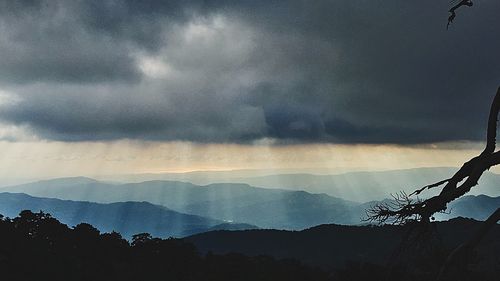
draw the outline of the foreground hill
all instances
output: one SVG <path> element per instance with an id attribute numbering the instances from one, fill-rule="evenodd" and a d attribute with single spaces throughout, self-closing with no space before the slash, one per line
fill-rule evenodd
<path id="1" fill-rule="evenodd" d="M 185 214 L 173 211 L 164 207 L 145 202 L 124 202 L 104 204 L 87 202 L 42 198 L 33 197 L 25 194 L 0 193 L 0 214 L 10 217 L 15 217 L 21 210 L 31 210 L 37 212 L 41 210 L 49 213 L 62 222 L 71 226 L 84 222 L 92 224 L 101 231 L 106 232 L 115 231 L 121 233 L 124 237 L 129 238 L 134 234 L 147 232 L 156 237 L 180 237 L 213 229 L 232 229 L 232 224 L 222 224 L 222 221 L 199 216 Z M 246 229 L 238 224 L 235 228 Z M 245 228 L 252 228 L 250 225 Z"/>
<path id="2" fill-rule="evenodd" d="M 322 225 L 301 231 L 256 230 L 236 231 L 217 231 L 198 234 L 185 238 L 203 252 L 210 252 L 220 254 L 235 252 L 251 256 L 268 255 L 277 258 L 293 258 L 314 266 L 319 266 L 325 269 L 340 268 L 348 262 L 369 263 L 384 265 L 388 263 L 407 232 L 408 228 L 390 225 L 382 226 L 356 226 Z M 453 249 L 470 237 L 481 223 L 472 219 L 457 218 L 449 221 L 432 223 L 436 233 L 446 249 Z M 478 256 L 482 263 L 476 266 L 480 268 L 494 266 L 499 272 L 498 262 L 500 262 L 500 225 L 496 225 L 482 242 L 478 252 Z"/>
<path id="3" fill-rule="evenodd" d="M 80 224 L 73 228 L 69 228 L 47 214 L 24 211 L 17 217 L 12 219 L 0 218 L 0 268 L 2 280 L 17 281 L 47 280 L 54 281 L 86 281 L 90 280 L 101 281 L 135 281 L 139 280 L 146 281 L 169 280 L 197 281 L 201 280 L 212 281 L 248 281 L 252 280 L 269 281 L 302 281 L 306 280 L 323 281 L 333 280 L 326 271 L 305 266 L 296 261 L 288 260 L 279 261 L 269 257 L 249 257 L 239 254 L 201 256 L 192 244 L 178 239 L 156 239 L 147 234 L 135 235 L 130 243 L 123 239 L 116 233 L 101 233 L 89 224 Z"/>
<path id="4" fill-rule="evenodd" d="M 134 235 L 131 244 L 116 233 L 101 233 L 90 224 L 79 224 L 71 229 L 47 214 L 24 211 L 14 219 L 0 218 L 0 269 L 5 280 L 149 280 L 221 281 L 226 280 L 239 281 L 308 281 L 415 280 L 433 280 L 451 249 L 469 237 L 478 228 L 479 223 L 473 220 L 461 219 L 431 224 L 429 228 L 417 228 L 413 225 L 401 226 L 350 226 L 324 225 L 298 232 L 262 230 L 234 231 L 216 231 L 193 236 L 185 239 L 156 239 L 145 233 Z M 481 243 L 477 253 L 468 261 L 471 266 L 461 268 L 460 272 L 451 271 L 445 280 L 473 280 L 496 281 L 500 273 L 500 227 L 498 224 Z M 400 243 L 409 231 L 415 234 L 405 245 Z M 421 239 L 433 237 L 441 239 Z M 431 247 L 422 247 L 427 244 Z"/>

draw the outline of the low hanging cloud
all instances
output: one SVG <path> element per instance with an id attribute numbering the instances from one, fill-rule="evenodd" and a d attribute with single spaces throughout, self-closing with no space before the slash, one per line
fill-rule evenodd
<path id="1" fill-rule="evenodd" d="M 500 82 L 500 39 L 498 35 L 500 2 L 484 1 L 460 13 L 450 30 L 446 31 L 447 1 L 350 1 L 193 1 L 0 1 L 0 88 L 4 102 L 0 102 L 0 123 L 11 128 L 2 132 L 22 132 L 18 136 L 33 135 L 43 139 L 73 141 L 125 139 L 247 143 L 269 139 L 279 142 L 390 143 L 404 144 L 465 140 L 482 140 L 489 103 Z M 4 133 L 3 139 L 16 140 Z"/>

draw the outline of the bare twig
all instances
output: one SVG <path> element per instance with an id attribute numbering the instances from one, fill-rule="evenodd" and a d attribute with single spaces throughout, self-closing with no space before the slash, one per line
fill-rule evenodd
<path id="1" fill-rule="evenodd" d="M 437 187 L 450 181 L 452 179 L 450 178 L 448 179 L 447 179 L 437 182 L 433 184 L 427 185 L 423 187 L 422 188 L 417 190 L 410 194 L 409 195 L 409 196 L 418 195 L 423 191 L 427 189 L 430 189 L 434 187 Z"/>
<path id="2" fill-rule="evenodd" d="M 373 221 L 381 224 L 385 223 L 390 222 L 394 224 L 403 224 L 409 221 L 418 221 L 419 217 L 417 213 L 411 216 L 402 215 L 398 211 L 405 208 L 411 209 L 412 207 L 420 202 L 418 198 L 413 199 L 403 191 L 395 194 L 391 194 L 392 200 L 388 200 L 384 202 L 378 203 L 373 206 L 365 212 L 367 217 L 362 220 L 367 221 Z"/>

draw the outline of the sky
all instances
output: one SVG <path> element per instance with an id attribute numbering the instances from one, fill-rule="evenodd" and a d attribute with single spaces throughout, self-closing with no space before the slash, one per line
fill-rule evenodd
<path id="1" fill-rule="evenodd" d="M 208 0 L 168 1 L 35 1 L 0 1 L 0 177 L 34 177 L 175 171 L 283 168 L 336 172 L 352 169 L 378 170 L 427 166 L 457 166 L 481 150 L 489 105 L 500 83 L 499 0 L 475 1 L 474 6 L 461 8 L 454 23 L 446 30 L 447 11 L 450 4 L 448 0 L 401 1 L 397 0 L 305 1 L 212 1 Z"/>

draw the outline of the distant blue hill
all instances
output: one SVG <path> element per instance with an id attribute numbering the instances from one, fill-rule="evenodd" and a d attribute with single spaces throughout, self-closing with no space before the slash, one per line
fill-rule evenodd
<path id="1" fill-rule="evenodd" d="M 313 193 L 324 193 L 336 197 L 360 202 L 364 202 L 383 199 L 389 197 L 389 194 L 404 191 L 410 193 L 419 188 L 432 183 L 451 177 L 459 168 L 439 167 L 434 168 L 419 168 L 399 170 L 350 172 L 341 174 L 331 175 L 295 174 L 283 174 L 264 176 L 240 178 L 231 179 L 235 182 L 245 183 L 253 186 L 269 188 L 277 188 L 291 190 L 304 190 Z M 482 176 L 478 185 L 471 190 L 470 195 L 476 195 L 485 194 L 493 197 L 500 196 L 500 175 L 487 171 Z M 421 196 L 431 196 L 439 192 L 439 189 L 435 189 L 424 192 Z"/>
<path id="2" fill-rule="evenodd" d="M 449 219 L 455 217 L 461 217 L 472 218 L 478 220 L 485 220 L 498 208 L 500 208 L 500 197 L 492 197 L 484 195 L 472 196 L 474 195 L 469 195 L 457 199 L 449 204 L 447 213 L 441 214 L 437 214 L 436 217 L 437 219 L 444 220 Z"/>
<path id="3" fill-rule="evenodd" d="M 365 202 L 387 198 L 389 194 L 398 192 L 403 190 L 409 193 L 420 187 L 451 177 L 459 168 L 455 167 L 431 167 L 429 168 L 420 168 L 380 171 L 361 171 L 327 175 L 300 173 L 283 173 L 283 169 L 274 175 L 269 171 L 204 171 L 180 173 L 137 174 L 131 175 L 111 176 L 107 179 L 125 182 L 141 182 L 149 180 L 161 180 L 189 182 L 198 185 L 206 185 L 216 183 L 242 183 L 257 187 L 291 190 L 301 190 L 313 193 L 324 193 L 331 196 L 358 202 Z M 484 194 L 495 197 L 500 195 L 500 175 L 487 171 L 482 176 L 478 185 L 471 190 L 470 195 Z M 437 189 L 426 192 L 425 196 L 434 194 L 439 191 Z"/>
<path id="4" fill-rule="evenodd" d="M 82 222 L 90 223 L 103 232 L 118 231 L 125 237 L 129 238 L 134 234 L 147 232 L 156 237 L 179 237 L 207 231 L 214 229 L 251 229 L 256 227 L 248 225 L 232 224 L 209 218 L 193 215 L 189 215 L 173 211 L 164 207 L 145 202 L 122 202 L 105 204 L 34 197 L 25 194 L 13 193 L 0 193 L 0 214 L 10 217 L 16 217 L 21 210 L 31 210 L 35 212 L 42 210 L 50 214 L 62 222 L 70 226 L 74 226 Z"/>
<path id="5" fill-rule="evenodd" d="M 258 188 L 245 184 L 234 184 L 228 183 L 199 186 L 189 183 L 170 181 L 150 181 L 138 183 L 118 184 L 105 183 L 86 178 L 65 178 L 44 181 L 3 188 L 0 191 L 16 192 L 25 193 L 33 196 L 105 203 L 132 201 L 140 202 L 144 201 L 163 206 L 178 212 L 213 218 L 223 221 L 229 221 L 254 225 L 262 228 L 301 229 L 325 223 L 355 224 L 360 223 L 360 214 L 352 212 L 352 208 L 360 204 L 324 194 L 313 194 L 306 192 L 274 189 Z"/>

